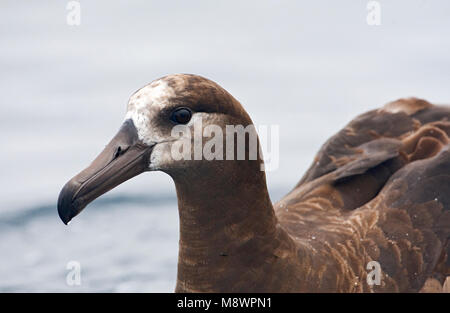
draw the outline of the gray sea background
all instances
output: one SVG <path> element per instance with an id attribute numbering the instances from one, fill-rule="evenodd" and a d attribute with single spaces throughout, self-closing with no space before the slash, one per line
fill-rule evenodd
<path id="1" fill-rule="evenodd" d="M 326 1 L 322 0 L 306 1 L 81 1 L 81 25 L 72 27 L 67 24 L 67 1 L 32 1 L 2 0 L 0 7 L 0 292 L 172 292 L 175 286 L 178 242 L 178 214 L 173 181 L 163 173 L 145 173 L 123 184 L 94 202 L 68 226 L 63 225 L 56 212 L 56 201 L 60 190 L 66 181 L 89 164 L 116 132 L 122 123 L 128 98 L 133 92 L 156 78 L 173 73 L 192 73 L 211 78 L 233 94 L 246 108 L 256 125 L 280 125 L 280 163 L 278 169 L 267 173 L 268 185 L 273 202 L 278 200 L 296 184 L 322 144 L 355 116 L 401 97 L 417 96 L 435 103 L 450 103 L 450 2 L 443 0 L 378 1 L 381 6 L 381 26 L 369 26 L 366 20 L 368 12 L 365 0 Z M 81 264 L 81 285 L 69 286 L 66 280 L 70 260 Z"/>

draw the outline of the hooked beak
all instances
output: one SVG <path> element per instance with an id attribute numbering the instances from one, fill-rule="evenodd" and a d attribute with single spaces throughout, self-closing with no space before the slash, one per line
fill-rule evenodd
<path id="1" fill-rule="evenodd" d="M 59 195 L 58 202 L 58 213 L 62 221 L 66 224 L 74 217 L 80 213 L 88 204 L 98 197 L 125 181 L 147 170 L 153 146 L 149 146 L 142 143 L 138 138 L 137 131 L 131 119 L 125 121 L 119 131 L 105 148 L 89 166 L 65 184 Z"/>

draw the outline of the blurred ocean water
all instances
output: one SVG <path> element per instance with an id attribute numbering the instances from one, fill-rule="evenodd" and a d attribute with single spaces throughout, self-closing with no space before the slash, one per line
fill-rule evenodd
<path id="1" fill-rule="evenodd" d="M 1 217 L 0 222 L 0 248 L 2 252 L 0 262 L 1 292 L 36 292 L 40 291 L 73 292 L 97 291 L 102 292 L 173 292 L 176 276 L 177 254 L 177 227 L 173 222 L 177 220 L 176 198 L 134 198 L 113 197 L 106 201 L 99 201 L 90 208 L 93 214 L 88 213 L 67 229 L 58 219 L 53 205 L 34 208 L 19 216 Z M 79 262 L 81 269 L 81 284 L 71 286 L 66 283 L 66 278 L 71 269 L 66 267 L 70 261 Z M 150 210 L 144 205 L 149 202 L 156 205 Z M 127 209 L 126 218 L 121 208 L 126 204 Z"/>
<path id="2" fill-rule="evenodd" d="M 450 103 L 450 61 L 450 3 L 446 1 L 381 1 L 381 26 L 368 26 L 366 1 L 149 1 L 81 2 L 81 26 L 67 26 L 66 2 L 43 1 L 31 2 L 9 0 L 0 3 L 0 132 L 2 147 L 0 164 L 0 291 L 72 291 L 152 292 L 173 291 L 175 284 L 177 258 L 178 220 L 174 185 L 164 173 L 145 173 L 125 183 L 93 203 L 67 227 L 61 223 L 56 212 L 56 199 L 63 184 L 92 161 L 121 125 L 128 97 L 136 90 L 154 79 L 170 73 L 194 73 L 213 79 L 241 101 L 256 124 L 280 125 L 280 167 L 267 175 L 272 200 L 277 200 L 299 180 L 322 143 L 358 114 L 400 97 L 417 96 L 438 103 Z M 81 286 L 70 286 L 66 284 L 67 264 L 72 260 L 81 264 Z"/>

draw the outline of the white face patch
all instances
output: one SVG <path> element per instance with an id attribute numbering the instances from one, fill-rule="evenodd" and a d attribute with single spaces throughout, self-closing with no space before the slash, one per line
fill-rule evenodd
<path id="1" fill-rule="evenodd" d="M 151 111 L 158 111 L 162 108 L 167 105 L 170 99 L 175 96 L 175 90 L 171 87 L 163 80 L 157 80 L 139 90 L 131 96 L 128 105 L 128 110 L 125 119 L 131 119 L 136 127 L 139 139 L 149 145 L 156 143 L 162 140 L 161 136 L 159 136 L 156 129 L 152 129 L 151 120 Z"/>

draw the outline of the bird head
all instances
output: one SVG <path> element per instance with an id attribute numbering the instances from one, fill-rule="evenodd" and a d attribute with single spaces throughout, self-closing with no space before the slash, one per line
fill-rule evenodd
<path id="1" fill-rule="evenodd" d="M 236 162 L 228 162 L 237 159 L 259 164 L 260 157 L 258 143 L 251 119 L 238 101 L 216 83 L 200 76 L 184 74 L 168 75 L 154 81 L 135 92 L 129 99 L 125 120 L 118 132 L 89 166 L 67 182 L 60 193 L 58 201 L 58 212 L 61 219 L 66 224 L 93 200 L 129 179 L 146 171 L 164 171 L 175 179 L 179 177 L 192 177 L 211 175 L 218 175 L 227 171 L 227 168 L 239 166 Z M 234 140 L 235 134 L 244 131 L 244 143 Z M 256 146 L 250 143 L 252 135 L 256 140 Z M 231 131 L 233 139 L 232 143 L 228 132 Z M 240 151 L 244 153 L 244 158 L 239 156 Z"/>

